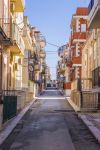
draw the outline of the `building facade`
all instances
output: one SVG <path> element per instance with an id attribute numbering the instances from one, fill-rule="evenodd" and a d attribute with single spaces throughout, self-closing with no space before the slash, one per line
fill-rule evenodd
<path id="1" fill-rule="evenodd" d="M 100 54 L 100 19 L 99 21 L 100 15 L 100 1 L 98 0 L 91 0 L 88 9 L 88 24 L 87 21 L 83 29 L 85 29 L 86 28 L 85 26 L 87 26 L 87 28 L 86 32 L 84 33 L 85 35 L 84 42 L 81 43 L 81 60 L 80 58 L 81 65 L 80 69 L 81 67 L 80 73 L 78 73 L 77 80 L 74 81 L 73 79 L 75 79 L 75 73 L 72 77 L 72 87 L 71 98 L 74 103 L 78 108 L 80 110 L 84 110 L 89 111 L 96 110 L 100 109 L 100 58 L 99 60 Z M 72 72 L 75 72 L 75 67 L 74 69 L 72 64 Z M 72 53 L 71 55 L 73 56 L 73 52 L 71 49 Z M 72 47 L 73 50 L 76 47 Z M 75 59 L 72 59 L 72 63 L 73 65 L 73 60 Z M 82 32 L 81 36 L 83 34 Z M 83 40 L 82 38 L 81 40 Z M 79 64 L 78 62 L 77 64 Z"/>
<path id="2" fill-rule="evenodd" d="M 46 56 L 45 49 L 46 42 L 40 31 L 35 28 L 33 28 L 30 24 L 27 16 L 24 16 L 25 2 L 24 0 L 4 0 L 0 1 L 0 119 L 0 125 L 4 122 L 15 116 L 17 112 L 24 108 L 27 103 L 28 102 L 32 101 L 34 97 L 38 95 L 45 87 L 45 68 L 46 64 L 45 60 Z M 13 102 L 12 100 L 13 97 Z"/>
<path id="3" fill-rule="evenodd" d="M 69 58 L 69 52 L 70 54 L 69 48 L 69 44 L 67 44 L 62 46 L 61 46 L 58 51 L 59 61 L 58 62 L 57 69 L 57 73 L 58 87 L 59 89 L 63 89 L 62 90 L 66 96 L 70 96 L 71 90 L 71 83 L 69 77 L 69 62 L 68 64 Z"/>
<path id="4" fill-rule="evenodd" d="M 72 89 L 74 88 L 74 82 L 77 78 L 81 78 L 82 72 L 82 50 L 83 46 L 86 41 L 88 28 L 87 20 L 88 16 L 88 9 L 86 8 L 77 8 L 76 13 L 72 16 L 71 29 L 71 37 L 70 44 L 71 56 L 72 64 L 71 73 Z"/>

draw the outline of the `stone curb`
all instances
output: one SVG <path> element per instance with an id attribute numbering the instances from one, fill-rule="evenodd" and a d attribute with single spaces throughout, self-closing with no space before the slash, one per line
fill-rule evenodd
<path id="1" fill-rule="evenodd" d="M 14 119 L 11 119 L 13 120 L 9 123 L 7 125 L 5 128 L 6 129 L 1 130 L 0 135 L 0 145 L 2 145 L 2 144 L 11 133 L 18 123 L 29 109 L 35 101 L 37 99 L 35 99 L 31 101 L 28 106 L 25 107 Z"/>
<path id="2" fill-rule="evenodd" d="M 83 122 L 87 127 L 92 134 L 99 143 L 100 143 L 100 131 L 97 127 L 93 125 L 93 123 L 86 118 L 86 115 L 79 114 L 78 112 L 80 111 L 76 106 L 70 99 L 71 98 L 67 98 L 67 99 L 69 103 L 72 107 L 74 110 L 74 111 L 78 113 L 78 116 Z"/>
<path id="3" fill-rule="evenodd" d="M 86 118 L 86 115 L 77 114 L 79 115 L 78 116 L 83 122 L 85 124 L 92 134 L 96 139 L 100 144 L 100 131 L 97 127 L 93 125 L 93 123 Z"/>
<path id="4" fill-rule="evenodd" d="M 79 112 L 80 112 L 80 110 L 71 100 L 71 99 L 66 97 L 66 99 L 67 99 L 69 103 L 72 107 L 76 113 Z"/>

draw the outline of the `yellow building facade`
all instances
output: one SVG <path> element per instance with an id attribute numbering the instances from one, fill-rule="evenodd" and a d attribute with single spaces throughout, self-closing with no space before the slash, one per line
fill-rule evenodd
<path id="1" fill-rule="evenodd" d="M 23 21 L 24 5 L 25 4 L 24 1 L 18 0 L 19 1 L 7 0 L 2 0 L 4 1 L 0 1 L 0 25 L 2 30 L 5 37 L 5 41 L 3 40 L 2 39 L 1 46 L 3 51 L 2 58 L 2 77 L 4 77 L 4 79 L 2 81 L 2 89 L 5 90 L 21 89 L 22 85 L 22 64 L 25 47 L 25 45 L 22 36 Z M 18 9 L 17 7 L 18 5 Z"/>

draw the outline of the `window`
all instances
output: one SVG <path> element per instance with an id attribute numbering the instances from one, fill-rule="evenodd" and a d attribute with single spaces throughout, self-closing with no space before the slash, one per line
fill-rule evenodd
<path id="1" fill-rule="evenodd" d="M 96 69 L 92 71 L 92 80 L 93 88 L 96 87 L 100 87 L 100 67 L 96 68 Z"/>
<path id="2" fill-rule="evenodd" d="M 81 27 L 81 32 L 86 32 L 86 24 L 82 24 Z"/>

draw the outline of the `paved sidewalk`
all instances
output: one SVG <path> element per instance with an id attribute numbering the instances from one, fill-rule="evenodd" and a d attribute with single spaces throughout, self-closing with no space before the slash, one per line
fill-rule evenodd
<path id="1" fill-rule="evenodd" d="M 94 136 L 100 144 L 100 113 L 84 113 L 86 114 L 81 113 L 78 115 L 79 117 L 85 124 Z"/>
<path id="2" fill-rule="evenodd" d="M 11 133 L 18 123 L 29 109 L 35 101 L 37 99 L 33 99 L 20 113 L 14 118 L 8 122 L 6 126 L 2 129 L 1 128 L 0 135 L 0 146 L 5 140 Z"/>
<path id="3" fill-rule="evenodd" d="M 78 114 L 78 116 L 84 123 L 88 128 L 93 135 L 97 140 L 100 144 L 100 112 L 92 113 L 81 113 L 79 112 L 79 108 L 69 99 L 71 98 L 67 98 L 68 100 L 68 101 L 73 108 Z"/>

